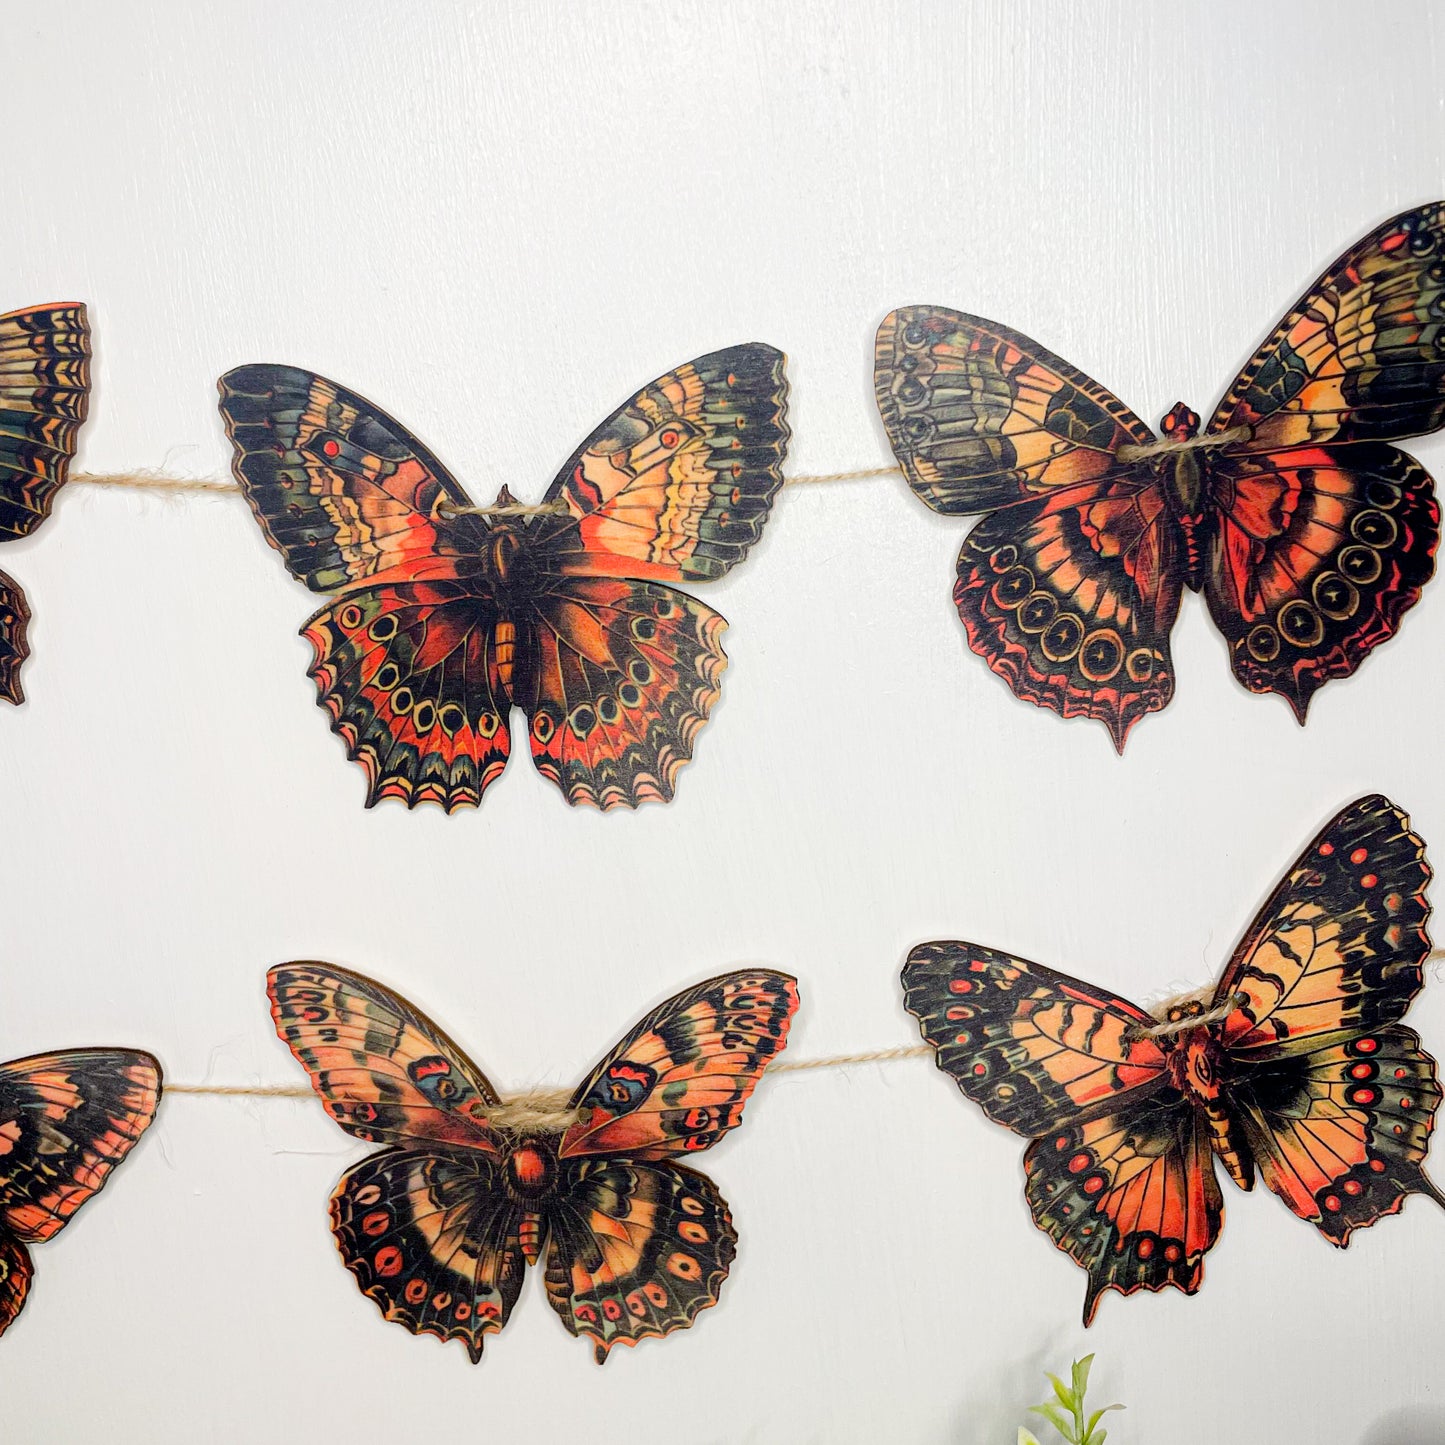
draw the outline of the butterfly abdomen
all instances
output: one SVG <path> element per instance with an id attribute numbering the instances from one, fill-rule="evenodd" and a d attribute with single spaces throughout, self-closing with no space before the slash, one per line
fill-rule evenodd
<path id="1" fill-rule="evenodd" d="M 1182 1036 L 1169 1056 L 1171 1078 L 1177 1088 L 1193 1101 L 1206 1120 L 1211 1148 L 1236 1184 L 1246 1190 L 1252 1188 L 1254 1176 L 1253 1157 L 1241 1125 L 1230 1108 L 1223 1075 L 1224 1052 L 1208 1028 L 1198 1028 Z"/>

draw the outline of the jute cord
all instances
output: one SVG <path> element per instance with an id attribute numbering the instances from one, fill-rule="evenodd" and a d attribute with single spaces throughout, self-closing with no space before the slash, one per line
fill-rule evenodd
<path id="1" fill-rule="evenodd" d="M 156 471 L 142 469 L 130 472 L 108 473 L 71 472 L 68 485 L 175 492 L 217 493 L 241 495 L 241 488 L 233 482 L 209 478 L 191 478 L 172 476 Z M 567 515 L 570 510 L 565 502 L 559 499 L 549 503 L 533 504 L 516 503 L 484 506 L 459 506 L 443 503 L 438 511 L 448 519 L 465 515 L 502 516 Z M 785 477 L 783 486 L 873 479 L 901 474 L 901 468 L 895 465 L 815 474 L 802 474 Z"/>

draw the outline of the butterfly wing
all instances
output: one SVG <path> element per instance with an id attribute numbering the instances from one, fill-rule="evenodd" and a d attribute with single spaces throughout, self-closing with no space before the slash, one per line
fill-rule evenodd
<path id="1" fill-rule="evenodd" d="M 95 1194 L 153 1121 L 161 1091 L 161 1066 L 148 1054 L 129 1050 L 77 1049 L 30 1057 L 0 1066 L 0 1334 L 14 1320 L 25 1300 L 32 1268 L 23 1241 L 44 1241 L 58 1233 L 82 1205 Z"/>
<path id="2" fill-rule="evenodd" d="M 585 441 L 555 479 L 545 500 L 563 502 L 577 523 L 564 563 L 571 574 L 677 582 L 710 580 L 724 574 L 743 557 L 760 536 L 780 486 L 787 444 L 785 356 L 769 345 L 739 345 L 693 360 L 655 380 L 626 402 Z"/>
<path id="3" fill-rule="evenodd" d="M 1441 1198 L 1420 1170 L 1440 1096 L 1433 1061 L 1399 1020 L 1422 985 L 1424 963 L 1429 956 L 1427 887 L 1430 876 L 1423 845 L 1401 810 L 1377 794 L 1345 807 L 1305 849 L 1251 925 L 1220 982 L 1215 1000 L 1243 1000 L 1216 1029 L 1229 1057 L 1230 1105 L 1241 1121 L 1265 1184 L 1335 1244 L 1345 1245 L 1352 1230 L 1396 1211 L 1410 1191 Z"/>
<path id="4" fill-rule="evenodd" d="M 1409 1193 L 1424 1193 L 1445 1207 L 1445 1199 L 1423 1174 L 1422 1167 L 1441 1094 L 1433 1059 L 1421 1050 L 1416 1033 L 1399 1024 L 1355 1035 L 1316 1040 L 1313 1048 L 1266 1061 L 1242 1074 L 1230 1095 L 1265 1183 L 1301 1218 L 1313 1223 L 1330 1242 L 1345 1247 L 1352 1231 L 1398 1211 Z"/>
<path id="5" fill-rule="evenodd" d="M 457 550 L 452 530 L 438 512 L 443 505 L 470 506 L 467 495 L 436 458 L 398 423 L 360 396 L 319 375 L 291 366 L 259 364 L 238 367 L 219 379 L 220 409 L 233 450 L 233 472 L 268 541 L 281 553 L 291 574 L 317 592 L 336 592 L 351 583 L 400 568 L 409 573 L 418 565 Z"/>
<path id="6" fill-rule="evenodd" d="M 615 1046 L 578 1087 L 571 1100 L 582 1116 L 564 1135 L 558 1150 L 562 1159 L 622 1154 L 633 1160 L 661 1160 L 706 1149 L 740 1122 L 744 1105 L 769 1062 L 783 1049 L 798 998 L 795 978 L 772 970 L 754 969 L 728 973 L 679 993 L 651 1012 Z"/>
<path id="7" fill-rule="evenodd" d="M 503 1328 L 519 1295 L 526 1269 L 519 1233 L 524 1211 L 508 1197 L 496 1159 L 474 1149 L 444 1150 L 400 1146 L 377 1153 L 344 1173 L 331 1199 L 332 1228 L 344 1260 L 364 1294 L 378 1306 L 385 1318 L 415 1333 L 462 1341 L 474 1363 L 481 1359 L 485 1336 Z"/>
<path id="8" fill-rule="evenodd" d="M 91 339 L 85 306 L 77 304 L 34 307 L 0 316 L 0 542 L 30 534 L 49 514 L 54 496 L 65 480 L 89 402 Z M 0 572 L 0 697 L 17 705 L 24 700 L 18 672 L 27 655 L 26 628 L 30 613 L 22 588 Z"/>
<path id="9" fill-rule="evenodd" d="M 1091 1322 L 1102 1292 L 1175 1287 L 1192 1294 L 1202 1281 L 1202 1261 L 1222 1223 L 1222 1205 L 1207 1138 L 1191 1107 L 1169 1081 L 1164 1053 L 1154 1041 L 1135 1032 L 1155 1021 L 1135 1006 L 1062 973 L 996 950 L 965 942 L 938 941 L 914 948 L 902 973 L 906 1007 L 919 1021 L 923 1037 L 936 1050 L 938 1066 L 993 1120 L 1033 1140 L 1025 1154 L 1026 1197 L 1037 1226 L 1089 1273 L 1083 1320 Z"/>
<path id="10" fill-rule="evenodd" d="M 508 719 L 511 701 L 504 670 L 510 657 L 507 644 L 499 640 L 498 611 L 463 581 L 441 576 L 433 580 L 398 580 L 352 587 L 310 618 L 302 631 L 315 650 L 310 671 L 321 701 L 352 759 L 361 762 L 368 776 L 367 806 L 395 797 L 412 806 L 433 801 L 448 811 L 479 804 L 484 791 L 504 771 L 510 747 Z"/>
<path id="11" fill-rule="evenodd" d="M 1377 228 L 1335 261 L 1286 315 L 1236 379 L 1215 413 L 1206 431 L 1250 430 L 1242 445 L 1261 450 L 1277 450 L 1328 442 L 1387 440 L 1434 431 L 1445 418 L 1445 203 L 1436 202 L 1401 213 Z"/>
<path id="12" fill-rule="evenodd" d="M 443 1144 L 487 1154 L 499 1153 L 499 1139 L 486 1120 L 499 1098 L 483 1074 L 444 1032 L 400 996 L 360 975 L 329 964 L 298 962 L 274 967 L 267 974 L 267 991 L 277 1032 L 306 1070 L 329 1115 L 347 1132 L 366 1141 L 405 1146 Z"/>
<path id="13" fill-rule="evenodd" d="M 672 799 L 678 772 L 692 757 L 695 739 L 719 697 L 726 657 L 720 641 L 726 624 L 717 613 L 682 592 L 658 583 L 578 576 L 534 599 L 534 624 L 526 631 L 535 646 L 534 701 L 530 709 L 530 746 L 537 768 L 573 803 L 609 809 Z"/>
<path id="14" fill-rule="evenodd" d="M 545 1277 L 548 1300 L 571 1334 L 590 1338 L 599 1364 L 616 1344 L 632 1345 L 691 1325 L 699 1312 L 717 1303 L 735 1253 L 737 1238 L 726 1203 L 710 1180 L 693 1170 L 667 1162 L 648 1162 L 640 1158 L 578 1158 L 563 1161 L 556 1195 L 547 1212 L 549 1232 Z"/>
<path id="15" fill-rule="evenodd" d="M 1424 893 L 1430 877 L 1422 840 L 1411 830 L 1407 816 L 1384 797 L 1372 794 L 1345 807 L 1311 842 L 1278 885 L 1240 942 L 1216 989 L 1216 1004 L 1237 996 L 1243 1001 L 1218 1027 L 1218 1039 L 1241 1068 L 1286 1055 L 1307 1054 L 1336 1037 L 1382 1030 L 1400 1019 L 1423 983 L 1423 965 L 1431 949 L 1425 926 L 1430 907 Z"/>
<path id="16" fill-rule="evenodd" d="M 931 305 L 894 310 L 880 325 L 875 344 L 875 395 L 890 443 L 913 491 L 933 509 L 950 515 L 986 511 L 1063 489 L 1089 492 L 1121 468 L 1114 452 L 1126 442 L 1144 446 L 1156 439 L 1148 427 L 1107 390 L 1026 336 L 986 319 Z"/>
<path id="17" fill-rule="evenodd" d="M 877 333 L 874 388 L 892 447 L 914 492 L 940 513 L 994 512 L 968 536 L 960 554 L 954 596 L 972 647 L 1020 698 L 1068 716 L 1088 716 L 1103 722 L 1119 748 L 1136 720 L 1166 705 L 1174 690 L 1169 638 L 1182 591 L 1178 538 L 1152 469 L 1118 459 L 1120 446 L 1151 444 L 1154 433 L 1111 393 L 1029 338 L 985 319 L 929 306 L 892 312 Z"/>
<path id="18" fill-rule="evenodd" d="M 27 636 L 30 613 L 24 590 L 7 574 L 0 570 L 0 697 L 17 705 L 25 699 L 19 676 L 20 669 L 30 652 Z"/>
<path id="19" fill-rule="evenodd" d="M 1211 615 L 1230 646 L 1231 665 L 1238 679 L 1253 691 L 1281 693 L 1303 724 L 1311 695 L 1329 679 L 1351 675 L 1375 646 L 1390 638 L 1432 574 L 1439 535 L 1439 509 L 1428 472 L 1404 453 L 1384 443 L 1365 442 L 1346 446 L 1309 446 L 1288 450 L 1254 450 L 1252 443 L 1224 448 L 1212 458 L 1217 523 L 1212 561 L 1206 574 L 1205 591 Z"/>

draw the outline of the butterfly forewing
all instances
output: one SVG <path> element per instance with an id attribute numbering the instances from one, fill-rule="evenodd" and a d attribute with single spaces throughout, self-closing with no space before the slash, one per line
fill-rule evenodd
<path id="1" fill-rule="evenodd" d="M 675 582 L 712 580 L 733 567 L 760 537 L 780 486 L 787 443 L 785 356 L 773 347 L 752 342 L 703 356 L 661 376 L 627 401 L 584 442 L 553 482 L 545 500 L 564 502 L 577 523 L 576 540 L 562 562 L 567 572 L 606 577 Z"/>
<path id="2" fill-rule="evenodd" d="M 798 1000 L 796 981 L 789 975 L 761 969 L 726 974 L 677 994 L 642 1020 L 598 1065 L 572 1096 L 583 1117 L 563 1136 L 561 1156 L 624 1154 L 637 1158 L 659 1159 L 704 1150 L 740 1122 L 744 1106 L 769 1062 L 783 1049 Z"/>
<path id="3" fill-rule="evenodd" d="M 487 1122 L 488 1109 L 499 1101 L 487 1078 L 437 1026 L 394 993 L 371 980 L 329 964 L 295 963 L 274 967 L 267 975 L 272 1015 L 278 1034 L 305 1069 L 331 1117 L 351 1134 L 366 1141 L 402 1144 L 436 1142 L 490 1154 L 499 1150 L 499 1139 Z"/>
<path id="4" fill-rule="evenodd" d="M 1262 1059 L 1281 1054 L 1308 1052 L 1329 1036 L 1380 1029 L 1400 1019 L 1423 983 L 1422 967 L 1431 950 L 1425 927 L 1430 907 L 1424 892 L 1431 876 L 1422 841 L 1411 829 L 1406 815 L 1381 795 L 1369 795 L 1344 808 L 1301 854 L 1254 920 L 1222 976 L 1216 992 L 1217 1002 L 1239 996 L 1243 1001 L 1219 1027 L 1219 1038 L 1235 1059 Z"/>
<path id="5" fill-rule="evenodd" d="M 875 346 L 875 394 L 890 442 L 914 493 L 937 511 L 953 514 L 985 511 L 1065 488 L 1087 493 L 1120 467 L 1114 454 L 1122 443 L 1147 444 L 1155 439 L 1147 426 L 1110 392 L 1026 336 L 980 317 L 931 306 L 913 306 L 891 312 L 879 328 Z"/>
<path id="6" fill-rule="evenodd" d="M 1286 315 L 1232 385 L 1206 430 L 1217 433 L 1248 427 L 1243 446 L 1272 450 L 1314 443 L 1396 439 L 1433 431 L 1445 421 L 1445 203 L 1437 202 L 1401 213 L 1369 234 L 1333 263 Z"/>
<path id="7" fill-rule="evenodd" d="M 219 379 L 220 410 L 234 448 L 233 472 L 268 540 L 282 555 L 291 573 L 317 592 L 334 592 L 351 583 L 457 551 L 448 526 L 438 515 L 438 504 L 469 505 L 467 496 L 435 457 L 401 426 L 373 404 L 324 377 L 289 365 L 257 364 L 237 368 Z"/>

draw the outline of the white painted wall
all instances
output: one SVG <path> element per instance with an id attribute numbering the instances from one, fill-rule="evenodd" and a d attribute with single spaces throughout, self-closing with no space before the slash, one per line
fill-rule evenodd
<path id="1" fill-rule="evenodd" d="M 1386 214 L 1445 192 L 1445 11 L 1425 4 L 717 4 L 1 2 L 0 309 L 62 298 L 91 303 L 99 364 L 79 465 L 217 475 L 227 465 L 213 379 L 234 363 L 281 359 L 332 374 L 402 417 L 484 498 L 503 481 L 534 500 L 579 438 L 632 388 L 685 357 L 745 338 L 790 352 L 796 472 L 881 465 L 888 455 L 869 387 L 872 330 L 893 304 L 930 300 L 986 313 L 1040 337 L 1153 419 L 1180 397 L 1204 411 L 1311 274 Z M 948 593 L 962 530 L 887 481 L 789 491 L 752 559 L 706 596 L 731 619 L 728 685 L 674 806 L 609 817 L 569 810 L 522 759 L 472 814 L 361 808 L 363 782 L 314 706 L 297 628 L 312 606 L 237 500 L 68 490 L 50 525 L 0 558 L 28 587 L 36 615 L 25 708 L 0 715 L 0 1056 L 102 1040 L 153 1047 L 175 1081 L 298 1081 L 269 1026 L 261 979 L 272 961 L 321 956 L 387 978 L 446 1023 L 503 1087 L 570 1082 L 647 1006 L 689 981 L 753 960 L 796 970 L 806 992 L 793 1052 L 812 1055 L 914 1041 L 895 979 L 910 944 L 965 935 L 1074 970 L 1141 999 L 1212 979 L 1259 900 L 1316 826 L 1359 791 L 1386 790 L 1445 858 L 1445 582 L 1354 680 L 1325 689 L 1303 734 L 1281 701 L 1246 695 L 1197 601 L 1176 630 L 1177 700 L 1116 759 L 1103 730 L 1021 705 L 967 650 Z M 1418 1200 L 1337 1255 L 1268 1194 L 1235 1194 L 1201 1296 L 1108 1297 L 1087 1337 L 1077 1323 L 1085 1279 L 1031 1224 L 1021 1196 L 1021 1142 L 985 1122 L 926 1062 L 781 1078 L 760 1091 L 745 1127 L 705 1161 L 733 1205 L 743 1244 L 722 1305 L 686 1332 L 596 1367 L 547 1310 L 536 1280 L 484 1362 L 384 1325 L 334 1256 L 324 1201 L 354 1149 L 314 1104 L 175 1098 L 109 1191 L 38 1258 L 36 1291 L 0 1350 L 0 1416 L 7 1441 L 228 1442 L 507 1439 L 1008 1442 L 1043 1368 L 1096 1349 L 1101 1396 L 1126 1400 L 1119 1445 L 1420 1445 L 1445 1439 L 1437 1344 L 1445 1321 L 1445 1217 Z M 1411 1020 L 1445 1052 L 1445 987 L 1437 981 Z"/>

